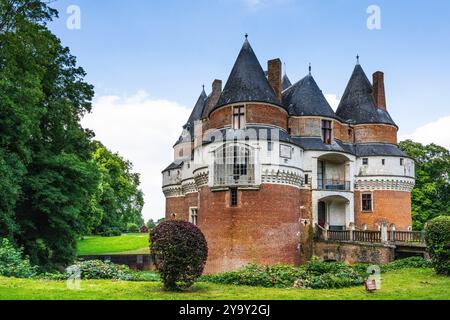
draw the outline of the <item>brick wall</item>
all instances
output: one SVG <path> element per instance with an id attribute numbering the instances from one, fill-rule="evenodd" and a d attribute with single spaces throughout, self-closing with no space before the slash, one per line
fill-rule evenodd
<path id="1" fill-rule="evenodd" d="M 290 117 L 289 120 L 289 127 L 291 130 L 291 134 L 295 136 L 314 137 L 322 137 L 321 124 L 321 119 L 313 117 Z"/>
<path id="2" fill-rule="evenodd" d="M 273 264 L 280 263 L 297 265 L 301 262 L 298 248 L 301 232 L 305 228 L 300 226 L 301 216 L 310 217 L 310 195 L 303 192 L 309 192 L 295 188 L 281 185 L 262 185 L 260 191 L 238 191 L 239 206 L 235 208 L 230 207 L 230 196 L 229 191 L 212 192 L 208 187 L 202 187 L 200 191 L 200 201 L 198 223 L 208 242 L 209 254 L 206 270 L 207 273 L 212 273 L 235 270 L 252 262 L 260 264 Z M 302 251 L 304 256 L 310 254 L 307 244 Z M 300 208 L 305 205 L 305 209 Z"/>
<path id="3" fill-rule="evenodd" d="M 249 103 L 245 104 L 242 104 L 246 106 L 245 113 L 246 111 L 246 122 L 253 124 L 261 124 L 277 126 L 287 130 L 287 112 L 278 107 L 272 105 L 253 103 Z M 211 113 L 210 118 L 206 126 L 209 129 L 214 129 L 221 128 L 232 125 L 232 106 L 225 106 Z"/>
<path id="4" fill-rule="evenodd" d="M 357 143 L 369 143 L 376 142 L 396 144 L 398 143 L 397 136 L 397 128 L 393 126 L 387 125 L 372 124 L 370 125 L 358 125 L 354 127 L 355 141 Z"/>
<path id="5" fill-rule="evenodd" d="M 367 193 L 365 192 L 355 191 L 355 222 L 358 227 L 362 227 L 363 224 L 367 224 L 368 228 L 372 230 L 378 230 L 378 225 L 384 222 L 388 223 L 388 228 L 391 224 L 395 224 L 397 231 L 405 231 L 412 225 L 411 206 L 411 195 L 409 192 L 391 191 L 386 191 L 376 190 L 378 191 L 367 192 L 368 193 L 372 193 L 373 201 L 373 212 L 361 212 L 361 193 Z"/>
<path id="6" fill-rule="evenodd" d="M 189 208 L 198 206 L 198 193 L 193 193 L 180 197 L 176 197 L 166 198 L 166 219 L 170 220 L 171 219 L 175 219 L 180 220 L 189 221 Z M 173 214 L 177 214 L 174 218 Z"/>

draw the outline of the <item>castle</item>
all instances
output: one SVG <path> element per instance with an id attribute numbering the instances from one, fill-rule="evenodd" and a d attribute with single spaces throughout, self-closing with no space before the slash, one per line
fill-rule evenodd
<path id="1" fill-rule="evenodd" d="M 410 230 L 412 225 L 411 210 L 411 191 L 415 183 L 414 162 L 397 147 L 398 127 L 389 114 L 386 103 L 383 72 L 373 73 L 373 84 L 369 81 L 358 60 L 336 112 L 331 108 L 310 71 L 303 79 L 292 85 L 287 75 L 282 76 L 282 64 L 280 59 L 269 60 L 266 73 L 262 68 L 249 42 L 247 36 L 223 91 L 221 80 L 214 80 L 209 96 L 203 90 L 174 148 L 174 162 L 163 171 L 163 191 L 166 198 L 166 218 L 186 220 L 198 225 L 208 241 L 209 253 L 206 272 L 217 272 L 233 270 L 253 262 L 264 264 L 280 263 L 297 265 L 309 260 L 313 252 L 314 240 L 313 233 L 316 226 L 337 231 L 351 228 L 359 230 L 379 230 L 383 225 L 393 230 Z"/>

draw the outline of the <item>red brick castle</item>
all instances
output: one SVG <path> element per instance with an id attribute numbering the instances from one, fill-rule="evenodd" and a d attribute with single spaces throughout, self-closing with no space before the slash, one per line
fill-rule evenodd
<path id="1" fill-rule="evenodd" d="M 316 226 L 330 230 L 378 230 L 383 226 L 396 230 L 409 230 L 412 224 L 411 213 L 411 191 L 415 183 L 414 163 L 397 146 L 398 127 L 389 115 L 386 104 L 383 72 L 375 72 L 371 84 L 358 61 L 336 112 L 332 110 L 310 72 L 294 85 L 286 75 L 282 76 L 282 64 L 279 59 L 269 60 L 266 73 L 262 68 L 248 40 L 246 39 L 223 90 L 221 81 L 215 79 L 209 96 L 203 90 L 174 148 L 174 162 L 163 171 L 163 189 L 166 199 L 166 218 L 187 220 L 198 225 L 207 238 L 209 249 L 207 272 L 233 270 L 252 262 L 263 264 L 285 263 L 297 265 L 310 259 L 314 251 L 314 230 Z"/>

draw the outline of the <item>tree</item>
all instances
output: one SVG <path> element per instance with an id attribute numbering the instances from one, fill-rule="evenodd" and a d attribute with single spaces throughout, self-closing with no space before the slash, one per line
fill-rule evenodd
<path id="1" fill-rule="evenodd" d="M 208 254 L 208 249 L 206 240 L 203 234 L 197 226 L 185 221 L 168 221 L 160 224 L 151 232 L 150 236 L 151 244 L 150 248 L 153 259 L 160 274 L 166 290 L 173 291 L 189 288 L 202 275 L 206 262 Z"/>
<path id="2" fill-rule="evenodd" d="M 425 228 L 426 238 L 427 245 L 432 259 L 432 262 L 437 274 L 450 275 L 450 216 L 440 216 L 430 221 Z"/>
<path id="3" fill-rule="evenodd" d="M 45 269 L 66 266 L 76 258 L 76 237 L 89 232 L 101 223 L 110 219 L 109 224 L 118 224 L 125 229 L 127 222 L 143 223 L 140 213 L 143 204 L 142 195 L 136 188 L 139 183 L 139 176 L 130 172 L 132 164 L 115 155 L 110 157 L 115 164 L 110 166 L 101 162 L 102 157 L 94 158 L 99 149 L 106 154 L 105 148 L 92 141 L 94 134 L 80 125 L 80 119 L 91 110 L 91 102 L 94 94 L 93 87 L 84 81 L 85 73 L 70 53 L 69 49 L 62 46 L 59 39 L 46 28 L 46 24 L 57 16 L 57 12 L 48 6 L 46 2 L 37 0 L 0 0 L 0 237 L 6 237 L 18 247 L 23 247 L 31 262 Z"/>
<path id="4" fill-rule="evenodd" d="M 409 156 L 415 160 L 416 168 L 416 185 L 412 192 L 412 204 L 413 226 L 415 230 L 422 230 L 426 222 L 440 215 L 450 215 L 450 153 L 448 149 L 434 144 L 425 145 L 408 140 L 400 143 L 400 148 Z"/>
<path id="5" fill-rule="evenodd" d="M 142 210 L 144 203 L 142 191 L 139 189 L 140 181 L 140 175 L 132 172 L 133 167 L 131 162 L 123 159 L 119 154 L 111 152 L 99 142 L 95 141 L 94 144 L 96 148 L 93 154 L 93 158 L 97 167 L 101 173 L 101 181 L 94 196 L 95 210 L 99 210 L 90 216 L 101 215 L 99 223 L 94 229 L 94 234 L 115 235 L 127 231 L 127 224 L 134 224 L 138 226 L 144 224 L 142 217 Z"/>
<path id="6" fill-rule="evenodd" d="M 149 219 L 147 223 L 146 224 L 147 228 L 151 230 L 152 229 L 157 226 L 156 225 L 156 224 L 153 219 Z"/>

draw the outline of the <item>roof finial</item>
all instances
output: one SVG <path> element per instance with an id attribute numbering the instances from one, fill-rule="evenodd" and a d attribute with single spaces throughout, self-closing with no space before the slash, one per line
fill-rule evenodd
<path id="1" fill-rule="evenodd" d="M 248 39 L 248 33 L 245 33 L 245 38 Z"/>
<path id="2" fill-rule="evenodd" d="M 311 75 L 312 71 L 312 67 L 310 62 L 309 64 L 309 75 Z"/>
<path id="3" fill-rule="evenodd" d="M 205 88 L 205 85 L 204 84 L 202 86 L 204 92 Z"/>
<path id="4" fill-rule="evenodd" d="M 287 63 L 283 62 L 284 72 L 284 76 L 288 75 L 287 74 L 287 69 L 286 64 Z"/>
<path id="5" fill-rule="evenodd" d="M 358 53 L 356 57 L 357 59 L 357 65 L 361 64 L 360 63 L 359 58 L 360 60 L 360 57 Z"/>

